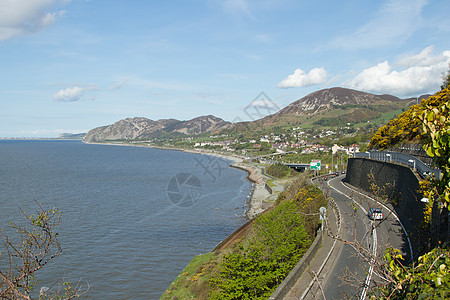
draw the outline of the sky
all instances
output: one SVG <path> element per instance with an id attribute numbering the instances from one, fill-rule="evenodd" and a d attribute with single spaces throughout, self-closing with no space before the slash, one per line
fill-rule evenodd
<path id="1" fill-rule="evenodd" d="M 450 0 L 344 0 L 340 1 L 268 0 L 171 0 L 164 1 L 124 0 L 0 0 L 0 137 L 55 137 L 62 133 L 79 133 L 129 117 L 145 117 L 155 120 L 169 118 L 184 120 L 211 114 L 229 121 L 251 120 L 255 117 L 246 110 L 249 106 L 264 105 L 268 108 L 279 109 L 315 91 L 338 86 L 379 94 L 391 94 L 401 98 L 413 97 L 438 91 L 450 63 Z"/>

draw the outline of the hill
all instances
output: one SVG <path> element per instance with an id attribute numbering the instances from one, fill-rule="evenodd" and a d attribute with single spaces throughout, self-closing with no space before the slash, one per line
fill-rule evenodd
<path id="1" fill-rule="evenodd" d="M 398 144 L 416 142 L 423 143 L 428 141 L 424 133 L 422 123 L 419 117 L 427 107 L 437 108 L 442 107 L 449 101 L 448 94 L 448 88 L 440 91 L 435 94 L 425 98 L 419 97 L 420 102 L 412 106 L 407 110 L 391 120 L 378 129 L 370 141 L 369 148 L 382 149 L 395 148 Z"/>
<path id="2" fill-rule="evenodd" d="M 403 99 L 390 95 L 377 95 L 360 91 L 338 87 L 333 88 L 325 89 L 314 92 L 290 104 L 276 113 L 252 122 L 244 122 L 236 126 L 252 128 L 270 127 L 290 125 L 299 125 L 303 127 L 322 126 L 326 127 L 331 126 L 345 126 L 349 123 L 353 125 L 373 120 L 381 119 L 377 124 L 383 124 L 392 117 L 391 114 L 396 114 L 400 113 L 418 100 L 415 98 Z"/>
<path id="3" fill-rule="evenodd" d="M 87 133 L 79 133 L 75 134 L 69 133 L 62 133 L 58 135 L 58 139 L 83 139 L 86 134 Z"/>
<path id="4" fill-rule="evenodd" d="M 212 115 L 199 117 L 186 121 L 181 121 L 174 119 L 164 119 L 155 121 L 145 118 L 130 118 L 119 121 L 111 125 L 99 127 L 89 131 L 84 140 L 88 142 L 93 142 L 119 140 L 132 140 L 157 139 L 161 140 L 178 139 L 188 136 L 198 136 L 205 133 L 213 134 L 218 133 L 224 133 L 233 136 L 238 135 L 245 138 L 257 139 L 262 134 L 275 133 L 281 133 L 298 126 L 308 131 L 311 136 L 320 136 L 320 131 L 332 129 L 336 132 L 336 137 L 347 137 L 354 136 L 356 131 L 365 140 L 368 134 L 373 134 L 376 129 L 403 112 L 418 101 L 418 98 L 401 99 L 391 95 L 377 95 L 360 91 L 337 87 L 317 91 L 293 102 L 284 108 L 273 114 L 252 122 L 241 122 L 232 124 Z"/>
<path id="5" fill-rule="evenodd" d="M 212 133 L 227 127 L 230 123 L 211 115 L 198 117 L 187 121 L 181 121 L 174 119 L 163 119 L 155 121 L 144 117 L 127 118 L 114 123 L 115 124 L 95 128 L 89 131 L 86 135 L 83 140 L 87 142 L 114 141 L 115 140 L 139 140 L 157 138 L 168 136 L 175 137 L 180 137 L 188 135 L 196 135 L 204 133 Z"/>

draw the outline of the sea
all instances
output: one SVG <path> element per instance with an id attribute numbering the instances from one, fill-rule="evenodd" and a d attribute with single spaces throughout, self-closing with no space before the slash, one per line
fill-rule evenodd
<path id="1" fill-rule="evenodd" d="M 61 222 L 56 229 L 63 253 L 36 273 L 37 284 L 34 289 L 34 296 L 43 287 L 54 287 L 56 282 L 68 282 L 85 290 L 89 285 L 88 299 L 158 299 L 193 257 L 210 251 L 221 241 L 246 222 L 245 211 L 252 184 L 246 180 L 247 173 L 229 166 L 231 162 L 221 158 L 178 151 L 141 147 L 95 144 L 86 144 L 80 141 L 56 140 L 0 140 L 0 225 L 5 236 L 14 236 L 9 223 L 26 224 L 23 213 L 34 214 L 40 203 L 44 209 L 57 208 L 61 213 Z M 5 267 L 6 256 L 2 255 L 0 267 Z M 0 251 L 4 250 L 4 243 L 0 242 Z"/>

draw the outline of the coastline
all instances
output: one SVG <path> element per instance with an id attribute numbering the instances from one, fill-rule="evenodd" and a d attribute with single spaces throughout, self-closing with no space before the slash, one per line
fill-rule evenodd
<path id="1" fill-rule="evenodd" d="M 248 175 L 246 179 L 252 183 L 252 188 L 244 203 L 249 208 L 244 212 L 247 219 L 251 220 L 266 209 L 271 206 L 266 200 L 271 196 L 271 192 L 268 189 L 260 168 L 244 162 L 246 157 L 235 155 L 228 155 L 203 149 L 199 150 L 157 146 L 149 145 L 143 145 L 128 143 L 122 143 L 106 142 L 98 143 L 81 141 L 87 144 L 120 146 L 143 147 L 164 150 L 180 151 L 188 153 L 206 155 L 217 157 L 232 162 L 229 166 L 247 172 Z"/>

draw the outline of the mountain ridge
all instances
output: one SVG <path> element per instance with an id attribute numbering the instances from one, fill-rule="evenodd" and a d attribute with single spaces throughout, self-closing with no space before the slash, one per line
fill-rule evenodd
<path id="1" fill-rule="evenodd" d="M 207 115 L 194 118 L 190 120 L 184 121 L 173 119 L 161 119 L 156 121 L 143 117 L 126 118 L 118 121 L 110 125 L 102 126 L 92 129 L 87 133 L 83 140 L 86 142 L 96 142 L 120 140 L 133 140 L 157 138 L 166 134 L 181 135 L 196 135 L 207 132 L 214 132 L 232 124 L 212 115 Z"/>
<path id="2" fill-rule="evenodd" d="M 277 112 L 273 114 L 256 121 L 261 124 L 266 125 L 284 121 L 289 122 L 296 117 L 307 116 L 314 116 L 321 112 L 332 109 L 341 108 L 352 105 L 355 106 L 364 106 L 389 105 L 403 103 L 405 104 L 415 98 L 407 99 L 402 99 L 395 96 L 386 94 L 382 95 L 378 95 L 356 90 L 339 87 L 332 87 L 334 88 L 323 89 L 309 94 L 291 103 Z"/>
<path id="3" fill-rule="evenodd" d="M 202 116 L 183 121 L 172 119 L 161 119 L 156 121 L 142 117 L 127 118 L 116 122 L 114 124 L 98 127 L 91 130 L 85 136 L 84 141 L 89 142 L 120 140 L 137 140 L 159 138 L 166 136 L 176 137 L 193 136 L 205 133 L 216 133 L 230 128 L 235 131 L 246 130 L 255 130 L 288 124 L 295 125 L 309 124 L 309 126 L 340 126 L 350 123 L 354 124 L 364 122 L 378 118 L 384 113 L 391 111 L 398 111 L 427 96 L 425 95 L 415 98 L 402 99 L 388 94 L 378 95 L 356 90 L 339 87 L 333 87 L 313 92 L 291 103 L 277 112 L 254 121 L 248 122 L 231 123 L 212 115 Z"/>

